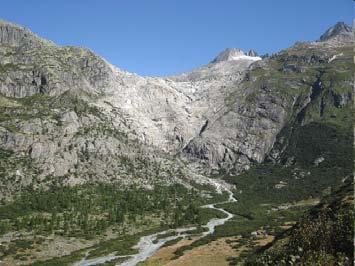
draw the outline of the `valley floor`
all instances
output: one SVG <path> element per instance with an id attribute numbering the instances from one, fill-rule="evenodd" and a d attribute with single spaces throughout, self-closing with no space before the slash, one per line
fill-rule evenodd
<path id="1" fill-rule="evenodd" d="M 228 194 L 212 200 L 218 200 L 217 208 L 222 208 L 233 213 L 233 217 L 224 224 L 217 226 L 212 234 L 202 237 L 203 228 L 196 230 L 182 237 L 173 233 L 172 229 L 153 240 L 152 245 L 165 238 L 170 240 L 164 242 L 162 246 L 145 261 L 141 260 L 139 265 L 146 266 L 159 266 L 163 265 L 176 266 L 204 265 L 208 266 L 219 265 L 234 265 L 238 262 L 243 262 L 261 250 L 265 250 L 287 231 L 291 230 L 296 223 L 309 209 L 319 205 L 319 197 L 308 197 L 301 196 L 299 201 L 280 201 L 279 194 L 273 201 L 263 200 L 250 202 L 239 194 L 240 202 L 226 201 Z M 54 265 L 70 265 L 81 260 L 89 254 L 89 260 L 117 253 L 119 256 L 113 260 L 105 262 L 101 265 L 115 265 L 128 260 L 138 251 L 131 249 L 142 237 L 165 229 L 159 225 L 160 217 L 148 216 L 134 222 L 139 227 L 126 227 L 126 233 L 123 237 L 120 230 L 114 232 L 111 228 L 107 229 L 103 235 L 90 239 L 61 236 L 54 234 L 46 236 L 36 236 L 32 233 L 24 231 L 14 233 L 10 232 L 1 236 L 2 266 L 21 265 L 49 266 Z M 204 225 L 212 219 L 223 220 L 227 216 L 218 211 L 203 218 Z M 344 202 L 348 204 L 353 199 L 344 196 Z M 79 265 L 92 265 L 83 263 Z M 237 189 L 234 195 L 238 195 Z M 351 191 L 348 184 L 347 188 Z"/>

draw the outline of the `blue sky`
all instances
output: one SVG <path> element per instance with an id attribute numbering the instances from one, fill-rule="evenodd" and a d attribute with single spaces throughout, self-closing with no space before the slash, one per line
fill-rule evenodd
<path id="1" fill-rule="evenodd" d="M 254 49 L 260 54 L 271 53 L 290 46 L 298 40 L 315 40 L 328 28 L 340 20 L 351 25 L 353 14 L 353 1 L 348 0 L 204 0 L 49 0 L 13 0 L 1 2 L 0 18 L 26 26 L 36 33 L 61 45 L 71 45 L 88 47 L 120 68 L 143 75 L 163 76 L 187 71 L 209 62 L 222 50 L 229 47 L 236 47 L 245 50 Z"/>

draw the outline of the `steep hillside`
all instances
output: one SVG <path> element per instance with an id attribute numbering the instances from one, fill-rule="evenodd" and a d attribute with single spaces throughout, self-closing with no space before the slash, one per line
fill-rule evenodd
<path id="1" fill-rule="evenodd" d="M 20 187 L 56 184 L 78 184 L 90 181 L 119 182 L 125 184 L 136 183 L 150 185 L 159 180 L 166 183 L 177 182 L 184 183 L 184 176 L 196 176 L 179 159 L 172 156 L 182 149 L 191 138 L 198 134 L 215 111 L 210 108 L 216 104 L 223 105 L 223 96 L 229 83 L 233 83 L 250 64 L 251 60 L 233 61 L 238 72 L 233 77 L 222 75 L 216 81 L 174 82 L 170 79 L 154 78 L 144 78 L 118 69 L 86 49 L 71 47 L 60 47 L 37 36 L 27 29 L 7 22 L 0 22 L 1 39 L 0 55 L 1 131 L 1 174 L 4 180 L 1 197 L 16 190 Z"/>
<path id="2" fill-rule="evenodd" d="M 320 204 L 310 209 L 300 220 L 297 224 L 278 237 L 272 244 L 258 251 L 259 255 L 250 257 L 244 265 L 353 265 L 354 255 L 353 245 L 354 229 L 353 223 L 354 215 L 353 203 L 354 205 L 353 184 L 349 181 L 346 185 L 325 198 Z"/>
<path id="3" fill-rule="evenodd" d="M 275 144 L 276 138 L 279 134 L 284 134 L 296 124 L 301 125 L 313 120 L 326 120 L 332 123 L 345 123 L 350 121 L 350 114 L 354 66 L 352 62 L 352 48 L 351 43 L 336 42 L 332 39 L 326 42 L 302 43 L 296 45 L 273 56 L 254 63 L 246 74 L 243 80 L 225 99 L 225 104 L 219 116 L 205 127 L 203 132 L 190 141 L 184 150 L 185 154 L 207 161 L 212 165 L 216 164 L 223 168 L 235 168 L 235 172 L 249 168 L 250 163 L 263 161 L 266 155 L 277 160 L 282 150 L 282 142 L 286 138 L 280 138 Z M 342 108 L 346 109 L 345 115 L 347 118 L 336 116 Z M 305 117 L 306 109 L 309 111 Z"/>
<path id="4" fill-rule="evenodd" d="M 1 20 L 0 30 L 0 258 L 5 264 L 68 265 L 88 259 L 114 256 L 117 263 L 124 259 L 115 255 L 128 257 L 138 251 L 132 247 L 143 237 L 159 231 L 162 239 L 172 237 L 179 244 L 171 259 L 177 261 L 197 246 L 205 246 L 219 239 L 228 238 L 228 246 L 238 254 L 228 260 L 232 263 L 281 263 L 291 261 L 300 263 L 319 262 L 352 259 L 349 250 L 349 220 L 353 214 L 349 206 L 350 198 L 339 197 L 345 190 L 350 193 L 353 189 L 349 181 L 353 176 L 353 127 L 352 104 L 354 76 L 352 28 L 340 22 L 324 33 L 318 41 L 299 43 L 274 55 L 259 57 L 253 50 L 247 53 L 235 48 L 225 49 L 206 65 L 186 73 L 170 77 L 142 77 L 117 68 L 87 49 L 72 47 L 62 47 L 41 38 L 25 28 Z M 253 238 L 261 235 L 277 239 L 266 253 L 261 253 L 253 260 L 247 256 L 256 254 L 251 247 Z M 294 235 L 284 231 L 320 199 L 346 183 L 342 191 L 332 195 L 290 230 Z M 207 233 L 207 224 L 217 218 L 218 226 Z M 188 246 L 180 245 L 178 240 L 194 237 Z M 322 235 L 321 246 L 315 246 L 317 233 Z M 161 242 L 157 235 L 151 246 Z M 195 228 L 189 234 L 183 226 Z M 178 227 L 176 232 L 164 230 Z"/>
<path id="5" fill-rule="evenodd" d="M 86 49 L 71 47 L 60 47 L 37 36 L 25 28 L 5 22 L 1 22 L 0 68 L 1 92 L 0 142 L 2 175 L 6 177 L 2 192 L 19 189 L 17 184 L 39 186 L 47 181 L 65 184 L 83 183 L 92 180 L 126 183 L 142 182 L 148 185 L 158 179 L 170 183 L 177 181 L 183 184 L 186 176 L 195 176 L 193 168 L 203 169 L 207 173 L 221 168 L 238 173 L 249 168 L 252 163 L 261 162 L 267 157 L 277 161 L 281 159 L 282 144 L 276 141 L 277 134 L 288 134 L 296 118 L 301 123 L 319 118 L 337 121 L 336 115 L 338 108 L 347 108 L 352 96 L 351 85 L 353 78 L 350 74 L 353 67 L 351 60 L 351 38 L 337 38 L 348 29 L 338 26 L 319 42 L 298 44 L 271 57 L 262 59 L 252 52 L 246 54 L 236 49 L 225 50 L 209 64 L 192 72 L 169 78 L 158 78 L 142 77 L 118 69 Z M 312 108 L 311 117 L 303 117 L 306 108 Z M 190 171 L 181 160 L 193 162 Z M 154 173 L 157 168 L 161 169 L 160 179 Z M 135 171 L 133 175 L 128 168 L 130 163 Z M 176 181 L 166 181 L 169 176 Z"/>

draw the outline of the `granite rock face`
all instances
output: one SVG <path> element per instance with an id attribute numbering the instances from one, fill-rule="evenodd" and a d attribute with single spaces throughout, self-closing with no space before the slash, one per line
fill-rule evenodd
<path id="1" fill-rule="evenodd" d="M 249 168 L 251 164 L 263 161 L 270 152 L 278 153 L 274 148 L 278 134 L 293 115 L 297 115 L 313 98 L 314 84 L 320 81 L 320 73 L 314 70 L 336 64 L 341 60 L 348 60 L 347 50 L 350 46 L 347 41 L 340 41 L 348 30 L 340 25 L 329 31 L 322 37 L 322 42 L 302 43 L 262 60 L 253 50 L 246 53 L 239 49 L 228 49 L 220 53 L 211 63 L 186 73 L 170 77 L 142 77 L 117 68 L 87 49 L 58 46 L 37 36 L 25 28 L 5 22 L 0 22 L 0 106 L 3 114 L 0 121 L 0 152 L 6 153 L 7 159 L 2 161 L 8 171 L 8 185 L 19 177 L 28 183 L 37 184 L 54 176 L 58 182 L 72 184 L 98 180 L 110 182 L 152 184 L 157 181 L 186 183 L 190 179 L 197 179 L 203 168 L 203 173 L 224 169 L 238 173 Z M 347 90 L 333 90 L 335 107 L 342 108 L 351 100 L 353 94 Z M 341 86 L 346 87 L 351 84 L 351 80 L 340 81 Z"/>
<path id="2" fill-rule="evenodd" d="M 258 55 L 256 51 L 255 50 L 251 50 L 246 54 L 249 56 L 253 57 L 257 57 Z"/>
<path id="3" fill-rule="evenodd" d="M 49 44 L 47 45 L 54 44 L 49 41 L 42 39 L 36 35 L 28 29 L 15 24 L 0 20 L 0 43 L 4 45 L 7 45 L 15 47 L 28 46 L 26 47 L 33 46 L 37 46 L 41 44 Z"/>
<path id="4" fill-rule="evenodd" d="M 227 49 L 221 52 L 212 62 L 213 63 L 215 63 L 223 61 L 228 61 L 233 60 L 239 56 L 242 56 L 246 54 L 241 50 L 236 48 L 227 48 Z"/>
<path id="5" fill-rule="evenodd" d="M 44 94 L 53 96 L 61 94 L 69 90 L 75 90 L 86 91 L 90 93 L 101 93 L 104 88 L 112 86 L 112 82 L 116 82 L 111 66 L 107 62 L 90 51 L 91 50 L 72 47 L 60 47 L 49 41 L 42 39 L 27 29 L 10 23 L 0 22 L 0 43 L 1 47 L 0 52 L 0 92 L 3 96 L 20 98 L 37 94 Z"/>
<path id="6" fill-rule="evenodd" d="M 339 22 L 334 25 L 334 26 L 330 28 L 320 37 L 320 41 L 328 41 L 330 40 L 342 42 L 353 42 L 354 40 L 354 33 L 352 28 L 344 23 L 345 22 Z"/>

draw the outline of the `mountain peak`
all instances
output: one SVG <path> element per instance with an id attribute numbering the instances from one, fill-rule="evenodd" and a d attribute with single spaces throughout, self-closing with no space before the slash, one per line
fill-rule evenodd
<path id="1" fill-rule="evenodd" d="M 258 55 L 256 51 L 254 50 L 248 50 L 250 51 L 246 54 L 249 56 L 253 57 L 257 57 Z"/>
<path id="2" fill-rule="evenodd" d="M 28 29 L 19 25 L 9 22 L 2 20 L 0 20 L 0 44 L 8 45 L 13 46 L 29 45 L 38 44 L 52 44 L 50 41 L 44 40 Z"/>
<path id="3" fill-rule="evenodd" d="M 224 61 L 230 61 L 239 56 L 245 55 L 244 51 L 240 50 L 242 49 L 232 48 L 227 48 L 218 54 L 216 58 L 212 61 L 214 63 Z"/>
<path id="4" fill-rule="evenodd" d="M 262 59 L 256 55 L 258 54 L 255 51 L 251 50 L 246 54 L 243 50 L 236 48 L 227 48 L 218 54 L 217 57 L 210 63 L 216 63 L 224 61 L 246 60 L 250 60 L 255 61 Z"/>
<path id="5" fill-rule="evenodd" d="M 354 39 L 354 35 L 352 27 L 349 26 L 343 22 L 338 22 L 333 26 L 328 29 L 320 38 L 320 41 L 326 41 L 330 40 L 341 41 L 353 41 Z"/>

